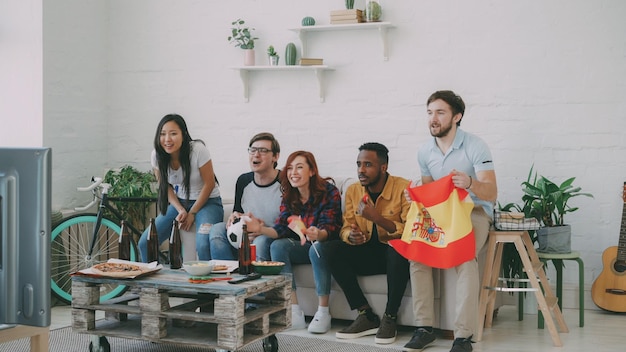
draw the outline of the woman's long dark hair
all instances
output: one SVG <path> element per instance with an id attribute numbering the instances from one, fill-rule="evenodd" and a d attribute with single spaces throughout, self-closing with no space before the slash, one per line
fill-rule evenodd
<path id="1" fill-rule="evenodd" d="M 326 195 L 326 188 L 325 184 L 327 180 L 332 180 L 329 178 L 322 178 L 319 173 L 315 158 L 312 153 L 305 151 L 296 151 L 289 155 L 286 161 L 285 166 L 280 172 L 281 186 L 283 194 L 283 198 L 289 210 L 293 213 L 298 214 L 303 205 L 300 199 L 300 192 L 290 184 L 287 174 L 287 169 L 296 157 L 300 156 L 304 157 L 311 170 L 314 174 L 309 181 L 309 191 L 313 197 L 313 205 L 314 207 L 321 203 Z"/>
<path id="2" fill-rule="evenodd" d="M 159 172 L 159 177 L 158 208 L 161 214 L 165 215 L 168 205 L 168 192 L 170 185 L 168 181 L 168 173 L 171 157 L 162 147 L 160 141 L 161 132 L 165 124 L 172 121 L 178 125 L 182 132 L 183 139 L 179 155 L 179 161 L 183 171 L 183 186 L 187 194 L 187 202 L 189 199 L 190 171 L 191 167 L 190 165 L 191 143 L 193 140 L 190 135 L 185 121 L 182 116 L 175 114 L 168 114 L 162 118 L 158 125 L 154 141 L 154 148 L 156 152 Z"/>

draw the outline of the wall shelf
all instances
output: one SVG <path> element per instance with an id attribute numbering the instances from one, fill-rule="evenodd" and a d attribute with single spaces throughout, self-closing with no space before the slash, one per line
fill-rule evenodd
<path id="1" fill-rule="evenodd" d="M 244 98 L 247 103 L 249 100 L 249 72 L 254 71 L 304 71 L 313 72 L 317 79 L 319 91 L 320 102 L 324 102 L 325 98 L 324 81 L 324 71 L 334 70 L 326 65 L 301 66 L 299 65 L 288 66 L 239 66 L 231 67 L 231 69 L 238 70 L 243 84 L 244 92 Z"/>
<path id="2" fill-rule="evenodd" d="M 386 62 L 388 59 L 387 32 L 389 28 L 393 28 L 393 25 L 389 22 L 364 22 L 366 23 L 348 24 L 337 24 L 323 25 L 303 26 L 289 30 L 294 31 L 297 33 L 302 44 L 302 57 L 307 57 L 306 44 L 306 37 L 307 33 L 312 32 L 334 31 L 345 30 L 358 30 L 377 29 L 379 32 L 383 47 L 383 58 Z"/>

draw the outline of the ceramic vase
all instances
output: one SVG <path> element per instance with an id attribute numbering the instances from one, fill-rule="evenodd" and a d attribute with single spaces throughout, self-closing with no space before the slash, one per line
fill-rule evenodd
<path id="1" fill-rule="evenodd" d="M 247 66 L 254 66 L 255 64 L 255 54 L 254 49 L 243 49 L 244 53 L 244 65 Z"/>

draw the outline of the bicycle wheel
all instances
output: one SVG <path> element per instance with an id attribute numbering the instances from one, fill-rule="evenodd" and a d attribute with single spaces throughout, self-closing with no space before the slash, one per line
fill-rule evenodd
<path id="1" fill-rule="evenodd" d="M 118 258 L 118 243 L 120 232 L 120 227 L 110 220 L 103 217 L 92 255 L 88 254 L 95 224 L 97 219 L 95 214 L 79 214 L 67 218 L 54 228 L 51 239 L 51 286 L 53 294 L 61 300 L 67 303 L 71 303 L 71 279 L 70 274 L 108 260 L 112 258 Z M 100 287 L 100 300 L 103 301 L 121 295 L 128 287 L 121 285 L 106 284 Z M 131 260 L 137 261 L 137 249 L 132 241 Z"/>

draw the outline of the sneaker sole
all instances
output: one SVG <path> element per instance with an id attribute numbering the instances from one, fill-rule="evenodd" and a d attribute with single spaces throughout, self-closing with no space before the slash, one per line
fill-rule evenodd
<path id="1" fill-rule="evenodd" d="M 374 328 L 372 329 L 371 329 L 356 333 L 347 333 L 337 332 L 336 334 L 336 338 L 341 339 L 352 339 L 356 338 L 370 335 L 374 335 L 378 332 L 378 328 Z"/>
<path id="2" fill-rule="evenodd" d="M 375 337 L 375 343 L 378 344 L 390 344 L 395 342 L 396 338 L 395 336 L 393 337 L 385 338 Z"/>
<path id="3" fill-rule="evenodd" d="M 404 352 L 418 352 L 422 351 L 429 346 L 434 343 L 434 340 L 425 345 L 424 347 L 420 348 L 410 348 L 405 346 L 403 349 Z"/>
<path id="4" fill-rule="evenodd" d="M 327 333 L 330 329 L 330 327 L 329 327 L 326 329 L 315 329 L 315 327 L 312 328 L 311 325 L 309 325 L 308 330 L 309 333 L 318 334 L 323 334 Z"/>

